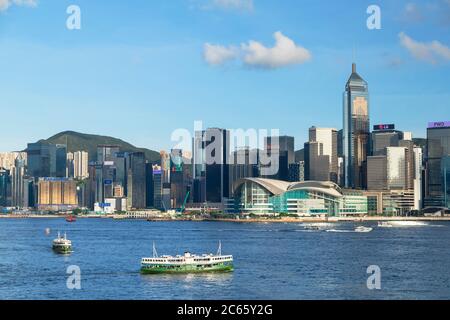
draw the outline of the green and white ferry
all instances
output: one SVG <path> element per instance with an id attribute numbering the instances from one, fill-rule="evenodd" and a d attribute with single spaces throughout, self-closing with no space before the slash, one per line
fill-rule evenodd
<path id="1" fill-rule="evenodd" d="M 67 236 L 65 232 L 64 237 L 61 237 L 60 233 L 58 231 L 58 236 L 57 238 L 53 240 L 53 245 L 52 247 L 55 252 L 63 254 L 67 254 L 72 252 L 72 245 L 71 241 L 67 239 Z"/>
<path id="2" fill-rule="evenodd" d="M 141 263 L 141 273 L 146 274 L 168 274 L 191 273 L 218 272 L 229 272 L 233 271 L 233 255 L 221 255 L 221 244 L 219 241 L 219 248 L 216 255 L 210 254 L 197 255 L 187 252 L 183 255 L 171 256 L 166 255 L 159 257 L 156 251 L 155 245 L 153 243 L 153 257 L 149 258 L 142 258 Z"/>

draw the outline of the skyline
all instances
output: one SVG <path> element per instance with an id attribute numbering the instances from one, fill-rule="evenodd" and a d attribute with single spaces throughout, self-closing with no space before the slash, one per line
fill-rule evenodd
<path id="1" fill-rule="evenodd" d="M 205 127 L 280 129 L 280 134 L 294 136 L 296 140 L 296 150 L 301 149 L 311 126 L 342 128 L 342 101 L 345 84 L 351 72 L 351 63 L 355 59 L 360 75 L 368 81 L 371 95 L 370 124 L 395 123 L 398 129 L 413 132 L 414 136 L 424 138 L 428 122 L 449 120 L 449 67 L 450 55 L 448 31 L 450 22 L 442 19 L 450 9 L 450 1 L 401 1 L 394 3 L 378 1 L 382 15 L 382 30 L 367 30 L 366 23 L 368 2 L 351 1 L 347 12 L 332 16 L 342 6 L 331 2 L 327 8 L 308 0 L 301 5 L 292 0 L 284 3 L 266 3 L 258 1 L 175 1 L 168 3 L 147 3 L 139 1 L 131 7 L 123 4 L 103 4 L 78 1 L 82 16 L 82 30 L 69 31 L 65 28 L 67 1 L 54 2 L 41 0 L 33 6 L 12 5 L 5 9 L 2 5 L 11 1 L 0 1 L 0 58 L 3 118 L 17 120 L 3 122 L 1 132 L 0 151 L 23 150 L 27 143 L 47 138 L 59 132 L 68 130 L 117 137 L 138 146 L 154 150 L 171 149 L 170 135 L 176 129 L 185 128 L 193 132 L 193 121 L 202 120 Z M 275 38 L 287 41 L 287 50 L 295 53 L 291 58 L 273 61 Z M 250 59 L 263 51 L 263 59 Z"/>

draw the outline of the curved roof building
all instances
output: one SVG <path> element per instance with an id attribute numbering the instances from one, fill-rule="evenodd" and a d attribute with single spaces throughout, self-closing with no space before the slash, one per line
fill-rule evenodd
<path id="1" fill-rule="evenodd" d="M 292 183 L 283 181 L 259 178 L 245 178 L 236 182 L 235 187 L 235 203 L 238 211 L 242 213 L 257 214 L 273 214 L 278 213 L 293 214 L 301 216 L 327 215 L 332 216 L 340 215 L 345 212 L 347 214 L 367 214 L 367 197 L 363 196 L 359 197 L 353 196 L 350 198 L 343 194 L 342 190 L 337 184 L 330 182 L 309 181 Z"/>

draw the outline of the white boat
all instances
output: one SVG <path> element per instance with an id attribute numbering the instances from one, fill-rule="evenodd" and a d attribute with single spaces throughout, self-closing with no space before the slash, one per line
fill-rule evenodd
<path id="1" fill-rule="evenodd" d="M 355 228 L 355 232 L 364 233 L 370 232 L 374 229 L 370 227 L 359 226 Z"/>
<path id="2" fill-rule="evenodd" d="M 392 228 L 393 226 L 390 222 L 386 221 L 379 221 L 378 223 L 378 227 L 388 228 Z"/>
<path id="3" fill-rule="evenodd" d="M 428 225 L 428 223 L 419 221 L 390 221 L 390 224 L 394 226 L 405 227 L 426 226 Z"/>
<path id="4" fill-rule="evenodd" d="M 65 254 L 72 252 L 72 245 L 71 241 L 67 239 L 67 236 L 65 232 L 64 237 L 61 237 L 60 233 L 58 231 L 58 236 L 57 238 L 53 240 L 53 244 L 52 247 L 55 252 Z"/>
<path id="5" fill-rule="evenodd" d="M 219 248 L 216 255 L 210 254 L 197 255 L 187 252 L 183 255 L 172 256 L 166 255 L 160 257 L 157 253 L 155 245 L 153 243 L 153 257 L 149 258 L 141 258 L 141 273 L 146 274 L 154 274 L 167 273 L 171 274 L 184 273 L 219 272 L 229 272 L 233 271 L 233 255 L 222 255 L 221 250 L 221 244 L 219 241 Z"/>

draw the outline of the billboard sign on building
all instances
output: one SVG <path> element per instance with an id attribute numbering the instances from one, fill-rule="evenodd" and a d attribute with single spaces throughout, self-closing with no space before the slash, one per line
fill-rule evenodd
<path id="1" fill-rule="evenodd" d="M 438 128 L 446 128 L 450 127 L 450 121 L 443 121 L 441 122 L 430 122 L 428 123 L 428 127 L 429 129 Z"/>
<path id="2" fill-rule="evenodd" d="M 379 125 L 374 125 L 373 129 L 374 131 L 391 130 L 395 130 L 395 125 L 393 124 L 377 124 Z"/>

